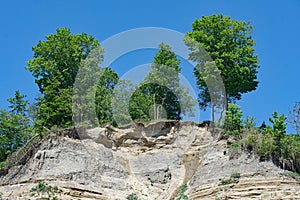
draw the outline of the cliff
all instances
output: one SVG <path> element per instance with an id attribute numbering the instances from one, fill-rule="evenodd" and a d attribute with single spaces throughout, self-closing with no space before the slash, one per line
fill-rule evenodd
<path id="1" fill-rule="evenodd" d="M 233 156 L 226 140 L 220 140 L 217 133 L 213 134 L 209 131 L 206 124 L 189 122 L 180 123 L 173 121 L 155 123 L 145 126 L 141 124 L 136 126 L 119 129 L 109 126 L 87 130 L 71 129 L 59 133 L 51 134 L 28 149 L 21 159 L 0 172 L 0 193 L 3 199 L 118 199 L 122 199 L 138 197 L 138 199 L 160 200 L 185 198 L 185 194 L 191 199 L 300 199 L 300 182 L 291 176 L 290 172 L 278 168 L 271 162 L 262 162 L 254 155 L 240 152 L 238 156 Z"/>

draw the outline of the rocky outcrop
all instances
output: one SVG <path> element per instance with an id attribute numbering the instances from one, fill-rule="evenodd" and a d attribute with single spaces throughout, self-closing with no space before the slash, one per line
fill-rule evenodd
<path id="1" fill-rule="evenodd" d="M 61 199 L 124 199 L 131 194 L 135 194 L 141 199 L 155 199 L 162 200 L 175 198 L 181 186 L 187 184 L 187 189 L 186 193 L 190 199 L 300 199 L 300 184 L 270 162 L 260 162 L 256 157 L 242 153 L 239 157 L 230 159 L 226 141 L 222 140 L 218 141 L 217 136 L 208 131 L 207 124 L 196 123 L 192 122 L 179 123 L 175 121 L 170 121 L 150 124 L 146 126 L 141 124 L 119 129 L 109 126 L 85 130 L 81 129 L 76 133 L 73 128 L 63 133 L 50 135 L 37 144 L 25 163 L 18 162 L 7 169 L 7 174 L 0 177 L 0 191 L 3 199 L 37 199 L 51 195 Z M 42 191 L 35 194 L 32 189 L 42 182 L 60 190 Z M 225 183 L 221 180 L 229 179 L 233 173 L 240 175 L 237 181 Z"/>

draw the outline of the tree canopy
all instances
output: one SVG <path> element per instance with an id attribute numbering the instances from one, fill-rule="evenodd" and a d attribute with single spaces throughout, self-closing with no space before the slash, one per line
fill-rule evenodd
<path id="1" fill-rule="evenodd" d="M 84 33 L 80 34 L 72 34 L 69 29 L 65 28 L 56 29 L 56 33 L 46 36 L 46 41 L 39 41 L 37 45 L 32 48 L 34 54 L 34 58 L 28 61 L 27 64 L 26 69 L 31 72 L 34 77 L 39 89 L 43 96 L 38 98 L 37 105 L 38 109 L 36 115 L 38 119 L 36 122 L 39 126 L 50 127 L 54 126 L 65 127 L 72 125 L 72 98 L 71 100 L 72 89 L 77 73 L 82 61 L 86 58 L 93 49 L 98 47 L 99 45 L 98 41 L 91 36 Z"/>
<path id="2" fill-rule="evenodd" d="M 206 51 L 214 62 L 221 74 L 226 91 L 227 98 L 227 102 L 234 102 L 241 99 L 242 94 L 255 90 L 258 86 L 257 75 L 259 66 L 257 57 L 254 53 L 254 48 L 255 42 L 251 36 L 252 28 L 250 22 L 246 22 L 234 20 L 229 17 L 229 16 L 217 15 L 205 16 L 200 19 L 193 22 L 191 32 L 186 33 L 185 37 L 195 41 Z M 193 49 L 190 42 L 186 42 L 192 51 L 189 59 L 198 62 L 198 64 L 194 72 L 197 79 L 197 84 L 200 90 L 199 101 L 201 107 L 205 108 L 211 103 L 207 86 L 205 82 L 205 77 L 200 73 L 198 69 L 203 63 L 203 59 L 194 51 L 199 51 L 199 49 Z"/>
<path id="3" fill-rule="evenodd" d="M 27 110 L 28 108 L 28 101 L 24 99 L 27 95 L 23 95 L 17 90 L 14 97 L 8 99 L 10 111 L 0 110 L 0 163 L 4 161 L 8 155 L 23 145 L 29 139 L 32 134 L 32 124 L 28 116 Z"/>
<path id="4" fill-rule="evenodd" d="M 195 109 L 193 101 L 187 90 L 180 85 L 180 79 L 179 75 L 181 71 L 180 61 L 169 45 L 161 43 L 158 48 L 159 48 L 150 67 L 152 69 L 135 91 L 132 96 L 132 99 L 130 103 L 130 112 L 134 120 L 135 119 L 151 120 L 168 119 L 179 120 L 182 118 L 182 114 L 193 114 L 193 109 Z"/>

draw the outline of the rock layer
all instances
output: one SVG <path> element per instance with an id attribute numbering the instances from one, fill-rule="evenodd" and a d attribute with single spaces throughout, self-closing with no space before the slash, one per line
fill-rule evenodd
<path id="1" fill-rule="evenodd" d="M 162 200 L 175 198 L 181 185 L 188 184 L 186 193 L 190 199 L 300 199 L 300 184 L 270 162 L 259 162 L 255 156 L 243 153 L 237 158 L 229 159 L 227 144 L 225 140 L 217 141 L 217 136 L 208 131 L 206 124 L 169 122 L 161 122 L 156 125 L 131 127 L 117 129 L 112 127 L 96 128 L 84 131 L 79 134 L 54 134 L 50 135 L 40 143 L 28 158 L 24 164 L 18 164 L 7 169 L 7 174 L 0 177 L 0 190 L 3 199 L 37 199 L 48 193 L 33 194 L 30 190 L 43 181 L 50 186 L 59 188 L 60 192 L 53 194 L 60 199 L 125 199 L 131 194 L 135 194 L 141 199 L 157 199 Z M 232 183 L 222 185 L 222 180 L 230 177 L 234 173 L 240 174 L 240 178 Z"/>

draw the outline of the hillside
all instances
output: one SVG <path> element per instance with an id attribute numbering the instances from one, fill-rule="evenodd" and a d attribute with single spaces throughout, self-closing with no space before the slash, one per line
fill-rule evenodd
<path id="1" fill-rule="evenodd" d="M 291 177 L 290 173 L 279 168 L 269 161 L 261 162 L 255 155 L 243 153 L 237 156 L 232 156 L 227 144 L 231 141 L 220 139 L 218 133 L 212 134 L 205 123 L 167 121 L 151 124 L 147 126 L 142 125 L 120 129 L 109 126 L 87 130 L 68 129 L 62 132 L 49 135 L 29 150 L 22 162 L 16 162 L 16 165 L 1 171 L 0 190 L 3 199 L 50 199 L 122 199 L 138 197 L 138 199 L 157 199 L 162 200 L 182 197 L 183 200 L 186 194 L 189 199 L 294 199 L 300 199 L 300 182 Z"/>

